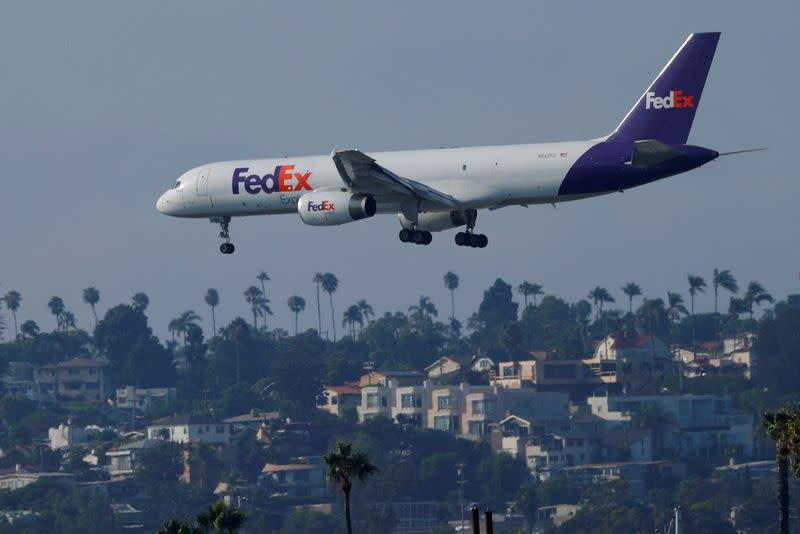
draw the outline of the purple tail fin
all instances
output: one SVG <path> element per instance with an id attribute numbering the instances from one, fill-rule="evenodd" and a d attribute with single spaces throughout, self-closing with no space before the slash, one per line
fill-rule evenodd
<path id="1" fill-rule="evenodd" d="M 608 139 L 615 141 L 657 140 L 670 144 L 685 144 L 688 137 L 720 35 L 716 33 L 692 33 L 636 103 Z"/>

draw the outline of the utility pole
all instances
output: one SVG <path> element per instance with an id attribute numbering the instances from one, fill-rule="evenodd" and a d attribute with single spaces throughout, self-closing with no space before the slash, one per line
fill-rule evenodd
<path id="1" fill-rule="evenodd" d="M 460 524 L 463 529 L 465 519 L 464 516 L 464 504 L 463 499 L 464 487 L 465 481 L 463 477 L 464 473 L 464 468 L 466 464 L 462 463 L 456 464 L 458 477 L 459 477 L 458 484 L 458 503 L 460 514 Z"/>
<path id="2" fill-rule="evenodd" d="M 681 515 L 681 508 L 680 506 L 676 506 L 674 510 L 675 518 L 674 516 L 675 522 L 675 534 L 681 534 L 681 521 L 680 523 Z"/>

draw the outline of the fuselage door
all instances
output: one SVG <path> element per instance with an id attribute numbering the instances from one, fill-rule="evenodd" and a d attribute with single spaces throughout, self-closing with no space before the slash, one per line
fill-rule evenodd
<path id="1" fill-rule="evenodd" d="M 206 167 L 201 168 L 198 174 L 196 185 L 196 191 L 198 196 L 208 196 L 208 181 L 210 173 L 210 169 Z"/>

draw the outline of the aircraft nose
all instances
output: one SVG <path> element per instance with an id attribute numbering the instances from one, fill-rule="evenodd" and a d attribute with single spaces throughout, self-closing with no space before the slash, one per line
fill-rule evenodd
<path id="1" fill-rule="evenodd" d="M 157 211 L 163 214 L 170 215 L 174 214 L 178 207 L 173 197 L 172 199 L 169 190 L 160 196 L 156 203 L 156 207 Z"/>

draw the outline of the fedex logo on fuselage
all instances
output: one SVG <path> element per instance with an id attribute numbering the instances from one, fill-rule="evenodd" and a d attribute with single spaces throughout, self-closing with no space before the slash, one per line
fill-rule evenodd
<path id="1" fill-rule="evenodd" d="M 682 90 L 674 90 L 669 92 L 669 95 L 664 97 L 659 97 L 655 96 L 655 92 L 647 92 L 645 96 L 646 100 L 646 109 L 662 109 L 685 108 L 694 108 L 693 96 L 683 95 Z"/>
<path id="2" fill-rule="evenodd" d="M 308 202 L 308 207 L 307 211 L 311 212 L 326 211 L 334 211 L 335 207 L 335 203 L 325 200 L 319 203 Z"/>
<path id="3" fill-rule="evenodd" d="M 313 190 L 308 181 L 311 175 L 311 171 L 303 173 L 293 172 L 295 165 L 283 165 L 275 167 L 274 173 L 261 176 L 257 174 L 248 174 L 249 168 L 235 168 L 232 177 L 232 193 L 236 195 L 240 194 L 240 186 L 243 186 L 245 191 L 250 194 L 257 194 L 261 192 L 269 194 L 277 192 L 287 192 L 309 190 Z"/>

